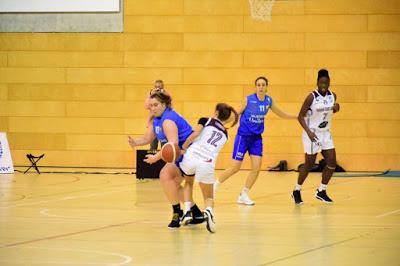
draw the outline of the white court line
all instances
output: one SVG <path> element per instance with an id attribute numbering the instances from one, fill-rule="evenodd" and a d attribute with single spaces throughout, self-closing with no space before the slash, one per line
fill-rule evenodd
<path id="1" fill-rule="evenodd" d="M 384 213 L 380 215 L 374 216 L 377 218 L 379 218 L 387 216 L 394 214 L 398 212 L 400 212 L 400 209 L 399 209 L 389 212 Z"/>
<path id="2" fill-rule="evenodd" d="M 70 219 L 85 219 L 81 217 L 66 216 L 58 215 L 49 213 L 49 209 L 45 208 L 46 209 L 41 209 L 39 213 L 44 216 L 51 217 L 63 218 Z"/>
<path id="3" fill-rule="evenodd" d="M 0 209 L 15 207 L 29 206 L 43 204 L 43 203 L 56 202 L 60 201 L 71 200 L 81 198 L 85 198 L 90 197 L 103 195 L 115 193 L 120 192 L 124 192 L 132 189 L 130 188 L 127 189 L 117 190 L 100 193 L 96 193 L 80 196 L 68 196 L 58 199 L 50 200 L 46 201 L 42 201 L 29 203 L 25 203 L 12 205 L 6 206 L 0 206 Z"/>
<path id="4" fill-rule="evenodd" d="M 62 218 L 66 219 L 75 220 L 74 222 L 80 222 L 84 221 L 85 223 L 89 223 L 94 221 L 98 221 L 98 218 L 83 217 L 71 216 L 67 216 L 54 214 L 50 213 L 50 209 L 44 208 L 39 211 L 39 213 L 42 215 L 48 217 L 58 218 Z M 123 212 L 127 212 L 132 213 L 132 210 L 122 210 Z M 80 220 L 82 221 L 79 221 Z"/>
<path id="5" fill-rule="evenodd" d="M 129 263 L 132 261 L 132 257 L 122 254 L 110 252 L 104 252 L 91 250 L 79 249 L 54 248 L 44 247 L 7 247 L 10 248 L 15 248 L 26 249 L 24 248 L 33 249 L 42 249 L 49 250 L 70 251 L 74 251 L 86 253 L 93 253 L 98 254 L 115 256 L 120 257 L 124 259 L 122 262 L 105 264 L 104 262 L 94 263 L 85 263 L 83 264 L 98 265 L 106 265 L 115 266 L 124 265 Z M 57 261 L 44 261 L 38 263 L 51 264 L 80 264 L 75 262 Z M 17 261 L 13 260 L 12 262 L 25 262 L 23 261 Z M 31 263 L 36 263 L 31 260 L 28 261 Z"/>

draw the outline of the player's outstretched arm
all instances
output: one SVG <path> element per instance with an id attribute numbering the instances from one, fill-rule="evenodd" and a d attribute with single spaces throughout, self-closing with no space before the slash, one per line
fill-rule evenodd
<path id="1" fill-rule="evenodd" d="M 292 115 L 294 114 L 287 113 L 283 111 L 274 103 L 272 103 L 271 110 L 277 115 L 282 118 L 287 119 L 295 119 L 299 116 L 296 115 Z"/>
<path id="2" fill-rule="evenodd" d="M 130 136 L 128 136 L 128 142 L 131 147 L 134 148 L 137 146 L 141 146 L 146 145 L 152 142 L 155 138 L 156 137 L 153 131 L 153 127 L 151 123 L 147 128 L 145 133 L 142 137 L 136 138 L 135 139 Z"/>
<path id="3" fill-rule="evenodd" d="M 186 140 L 182 146 L 182 150 L 186 150 L 190 145 L 197 137 L 201 132 L 203 130 L 204 126 L 200 124 L 197 124 L 197 125 L 193 132 Z"/>
<path id="4" fill-rule="evenodd" d="M 166 137 L 168 142 L 172 142 L 176 144 L 180 143 L 179 142 L 178 135 L 178 129 L 176 123 L 173 121 L 168 119 L 163 122 L 162 128 L 163 126 L 163 131 Z M 153 155 L 150 154 L 146 155 L 146 159 L 144 159 L 144 162 L 151 164 L 155 163 L 161 159 L 161 151 L 160 151 Z"/>

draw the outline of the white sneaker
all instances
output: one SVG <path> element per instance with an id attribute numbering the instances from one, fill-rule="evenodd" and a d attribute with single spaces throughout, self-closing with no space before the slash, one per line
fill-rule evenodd
<path id="1" fill-rule="evenodd" d="M 221 183 L 216 181 L 215 183 L 214 181 L 213 188 L 213 196 L 215 200 L 216 194 L 218 191 Z"/>
<path id="2" fill-rule="evenodd" d="M 204 216 L 206 220 L 206 226 L 207 230 L 211 233 L 215 233 L 216 229 L 216 225 L 214 219 L 214 217 L 210 210 L 206 209 L 204 212 Z"/>
<path id="3" fill-rule="evenodd" d="M 256 203 L 250 199 L 248 195 L 249 194 L 240 193 L 239 197 L 238 198 L 237 203 L 242 204 L 249 205 L 253 205 Z"/>

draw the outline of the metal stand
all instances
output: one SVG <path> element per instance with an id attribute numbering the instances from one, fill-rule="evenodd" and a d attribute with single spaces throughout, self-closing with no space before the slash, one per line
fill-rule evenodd
<path id="1" fill-rule="evenodd" d="M 45 154 L 43 154 L 37 157 L 32 155 L 33 154 L 27 154 L 26 156 L 29 160 L 31 162 L 31 166 L 23 173 L 25 174 L 33 167 L 36 171 L 36 172 L 40 174 L 40 172 L 37 166 L 37 162 L 44 157 Z"/>

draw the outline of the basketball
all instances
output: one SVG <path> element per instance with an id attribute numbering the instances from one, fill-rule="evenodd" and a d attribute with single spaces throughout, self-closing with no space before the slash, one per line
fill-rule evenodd
<path id="1" fill-rule="evenodd" d="M 169 142 L 164 145 L 163 146 L 161 150 L 161 156 L 162 160 L 168 163 L 172 163 L 176 161 L 180 156 L 180 149 L 178 145 L 171 142 Z"/>

